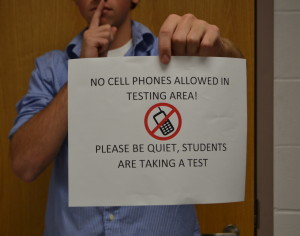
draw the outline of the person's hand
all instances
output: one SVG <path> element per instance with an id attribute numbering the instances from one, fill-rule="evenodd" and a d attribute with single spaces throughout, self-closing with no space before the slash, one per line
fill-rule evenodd
<path id="1" fill-rule="evenodd" d="M 114 39 L 114 37 L 117 31 L 117 28 L 110 25 L 109 24 L 101 25 L 101 18 L 102 10 L 104 5 L 104 1 L 100 1 L 100 2 L 96 9 L 91 21 L 88 29 L 84 32 L 83 36 L 83 40 L 80 57 L 82 58 L 103 57 L 107 56 L 107 52 L 111 43 Z"/>
<path id="2" fill-rule="evenodd" d="M 219 28 L 195 17 L 194 15 L 188 14 L 181 16 L 173 14 L 166 19 L 161 28 L 159 34 L 159 54 L 161 62 L 165 64 L 169 63 L 172 55 L 177 56 L 231 56 L 235 57 L 241 56 L 238 50 L 230 47 L 234 47 L 229 40 L 221 39 Z M 232 52 L 237 54 L 232 54 Z"/>

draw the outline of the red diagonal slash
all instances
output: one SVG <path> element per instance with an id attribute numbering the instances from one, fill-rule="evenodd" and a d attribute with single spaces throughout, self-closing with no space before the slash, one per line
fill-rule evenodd
<path id="1" fill-rule="evenodd" d="M 158 103 L 149 108 L 145 115 L 144 119 L 144 123 L 146 131 L 154 138 L 158 140 L 163 141 L 169 140 L 175 137 L 179 132 L 181 128 L 182 122 L 181 116 L 177 108 L 170 104 L 166 103 Z M 178 121 L 177 129 L 170 135 L 169 136 L 161 137 L 157 135 L 155 135 L 155 132 L 163 126 L 163 125 L 174 113 L 177 115 Z M 166 107 L 170 108 L 170 111 L 163 120 L 158 123 L 152 131 L 150 128 L 148 122 L 148 120 L 150 116 L 150 113 L 156 108 L 161 106 L 162 107 Z"/>
<path id="2" fill-rule="evenodd" d="M 175 114 L 175 110 L 173 108 L 170 113 L 155 127 L 151 132 L 153 133 L 151 134 L 155 134 L 156 131 L 173 115 L 174 112 Z"/>

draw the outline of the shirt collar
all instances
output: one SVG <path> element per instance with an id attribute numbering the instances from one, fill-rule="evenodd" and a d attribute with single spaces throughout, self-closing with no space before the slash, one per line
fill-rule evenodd
<path id="1" fill-rule="evenodd" d="M 152 33 L 147 27 L 142 24 L 135 21 L 132 21 L 132 35 L 133 45 L 131 49 L 126 53 L 126 56 L 132 56 L 136 55 L 138 50 L 141 51 L 147 52 L 151 50 L 153 47 L 155 39 L 155 37 Z"/>
<path id="2" fill-rule="evenodd" d="M 83 33 L 87 28 L 84 29 L 84 30 L 80 32 L 77 36 L 74 37 L 68 45 L 66 49 L 67 54 L 70 59 L 72 59 L 79 58 L 80 56 L 81 51 L 81 47 L 83 35 Z"/>
<path id="3" fill-rule="evenodd" d="M 152 49 L 154 45 L 155 37 L 149 29 L 145 26 L 135 21 L 132 21 L 132 39 L 133 45 L 126 54 L 126 56 L 133 56 L 135 55 L 137 50 L 149 51 Z M 74 59 L 80 57 L 81 48 L 83 33 L 87 28 L 84 29 L 84 30 L 80 32 L 77 36 L 74 37 L 68 45 L 66 49 L 67 54 L 70 59 Z"/>

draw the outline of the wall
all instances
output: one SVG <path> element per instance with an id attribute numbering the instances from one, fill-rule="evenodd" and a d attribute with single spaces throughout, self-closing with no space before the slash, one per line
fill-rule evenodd
<path id="1" fill-rule="evenodd" d="M 274 157 L 274 213 L 275 225 L 274 223 L 275 236 L 290 235 L 300 235 L 300 134 L 300 62 L 299 58 L 300 54 L 300 0 L 275 0 L 275 34 L 274 42 L 275 46 L 274 57 L 274 74 L 275 78 L 274 85 Z"/>

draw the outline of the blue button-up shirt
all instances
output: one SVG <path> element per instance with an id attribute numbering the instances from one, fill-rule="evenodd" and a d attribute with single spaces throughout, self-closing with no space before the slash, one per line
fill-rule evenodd
<path id="1" fill-rule="evenodd" d="M 51 236 L 117 236 L 200 236 L 198 222 L 193 205 L 157 206 L 137 206 L 115 207 L 68 207 L 68 143 L 66 138 L 56 159 L 49 187 L 48 200 L 44 235 Z M 82 39 L 82 32 L 72 40 L 65 51 L 52 51 L 36 59 L 36 67 L 32 74 L 28 92 L 22 100 L 17 105 L 17 110 L 18 114 L 13 128 L 10 134 L 11 137 L 17 129 L 27 121 L 35 114 L 47 106 L 67 81 L 67 65 L 68 59 L 79 58 Z M 149 56 L 158 55 L 157 38 L 144 26 L 136 22 L 132 22 L 132 46 L 126 54 L 126 56 Z"/>

